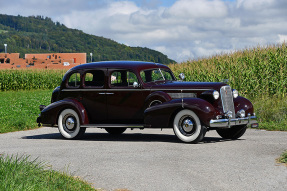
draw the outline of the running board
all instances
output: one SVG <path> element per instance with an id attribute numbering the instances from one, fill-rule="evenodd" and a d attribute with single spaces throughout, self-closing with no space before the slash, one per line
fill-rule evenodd
<path id="1" fill-rule="evenodd" d="M 148 125 L 140 124 L 88 124 L 84 125 L 81 125 L 81 127 L 92 128 L 146 128 L 150 127 Z"/>

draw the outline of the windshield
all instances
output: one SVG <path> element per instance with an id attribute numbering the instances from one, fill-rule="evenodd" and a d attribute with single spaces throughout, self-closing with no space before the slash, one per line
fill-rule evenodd
<path id="1" fill-rule="evenodd" d="M 158 69 L 154 69 L 144 70 L 140 72 L 140 75 L 142 79 L 145 83 L 149 82 L 164 81 L 173 81 L 174 79 L 174 78 L 171 71 L 170 70 L 162 69 L 156 68 Z"/>

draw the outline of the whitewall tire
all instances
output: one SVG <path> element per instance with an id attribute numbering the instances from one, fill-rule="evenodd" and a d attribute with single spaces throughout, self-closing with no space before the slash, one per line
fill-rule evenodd
<path id="1" fill-rule="evenodd" d="M 64 109 L 60 114 L 58 118 L 58 127 L 59 131 L 64 138 L 70 139 L 74 139 L 78 138 L 82 135 L 84 134 L 86 128 L 80 128 L 80 122 L 78 114 L 72 109 Z"/>
<path id="2" fill-rule="evenodd" d="M 205 132 L 205 127 L 202 126 L 198 117 L 193 111 L 185 109 L 178 112 L 175 117 L 173 123 L 173 129 L 176 136 L 182 141 L 188 143 L 197 143 L 203 139 Z"/>

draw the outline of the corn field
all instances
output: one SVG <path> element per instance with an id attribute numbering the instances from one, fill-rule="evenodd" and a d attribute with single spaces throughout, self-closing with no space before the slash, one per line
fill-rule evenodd
<path id="1" fill-rule="evenodd" d="M 53 89 L 58 86 L 59 86 L 62 80 L 62 78 L 66 71 L 62 70 L 0 70 L 0 90 L 2 91 L 17 90 L 24 90 L 45 89 Z"/>
<path id="2" fill-rule="evenodd" d="M 219 82 L 225 79 L 229 80 L 228 84 L 233 88 L 238 90 L 241 94 L 251 96 L 251 97 L 263 95 L 271 96 L 276 95 L 284 96 L 287 92 L 287 48 L 285 44 L 275 45 L 264 47 L 260 47 L 234 52 L 234 53 L 218 55 L 208 58 L 196 60 L 191 60 L 185 63 L 169 65 L 177 77 L 181 72 L 185 73 L 186 81 L 204 81 Z"/>
<path id="3" fill-rule="evenodd" d="M 285 43 L 280 45 L 275 45 L 264 47 L 259 47 L 233 52 L 235 53 L 217 55 L 212 57 L 196 60 L 191 60 L 184 63 L 168 65 L 177 77 L 181 72 L 185 73 L 186 81 L 202 81 L 219 82 L 225 79 L 229 80 L 229 84 L 232 88 L 236 89 L 243 95 L 248 95 L 248 97 L 253 97 L 262 95 L 269 96 L 277 95 L 280 96 L 285 96 L 287 92 L 287 48 Z M 66 71 L 60 70 L 0 70 L 0 91 L 17 90 L 48 89 L 52 89 L 60 85 L 62 78 Z"/>

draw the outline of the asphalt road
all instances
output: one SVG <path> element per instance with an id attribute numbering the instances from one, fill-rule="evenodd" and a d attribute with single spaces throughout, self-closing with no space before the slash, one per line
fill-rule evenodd
<path id="1" fill-rule="evenodd" d="M 215 131 L 207 132 L 206 137 L 198 144 L 189 144 L 181 143 L 174 135 L 172 130 L 147 129 L 143 130 L 129 130 L 124 134 L 117 137 L 108 135 L 103 129 L 88 129 L 84 140 L 63 140 L 57 129 L 44 127 L 36 130 L 0 134 L 0 154 L 23 154 L 30 155 L 32 159 L 39 157 L 39 160 L 48 162 L 54 169 L 68 171 L 76 176 L 80 176 L 98 188 L 105 190 L 127 189 L 134 191 L 161 191 L 210 190 L 234 190 L 287 191 L 287 167 L 276 163 L 276 159 L 287 149 L 287 132 L 271 132 L 249 129 L 241 139 L 234 141 L 221 139 Z"/>

